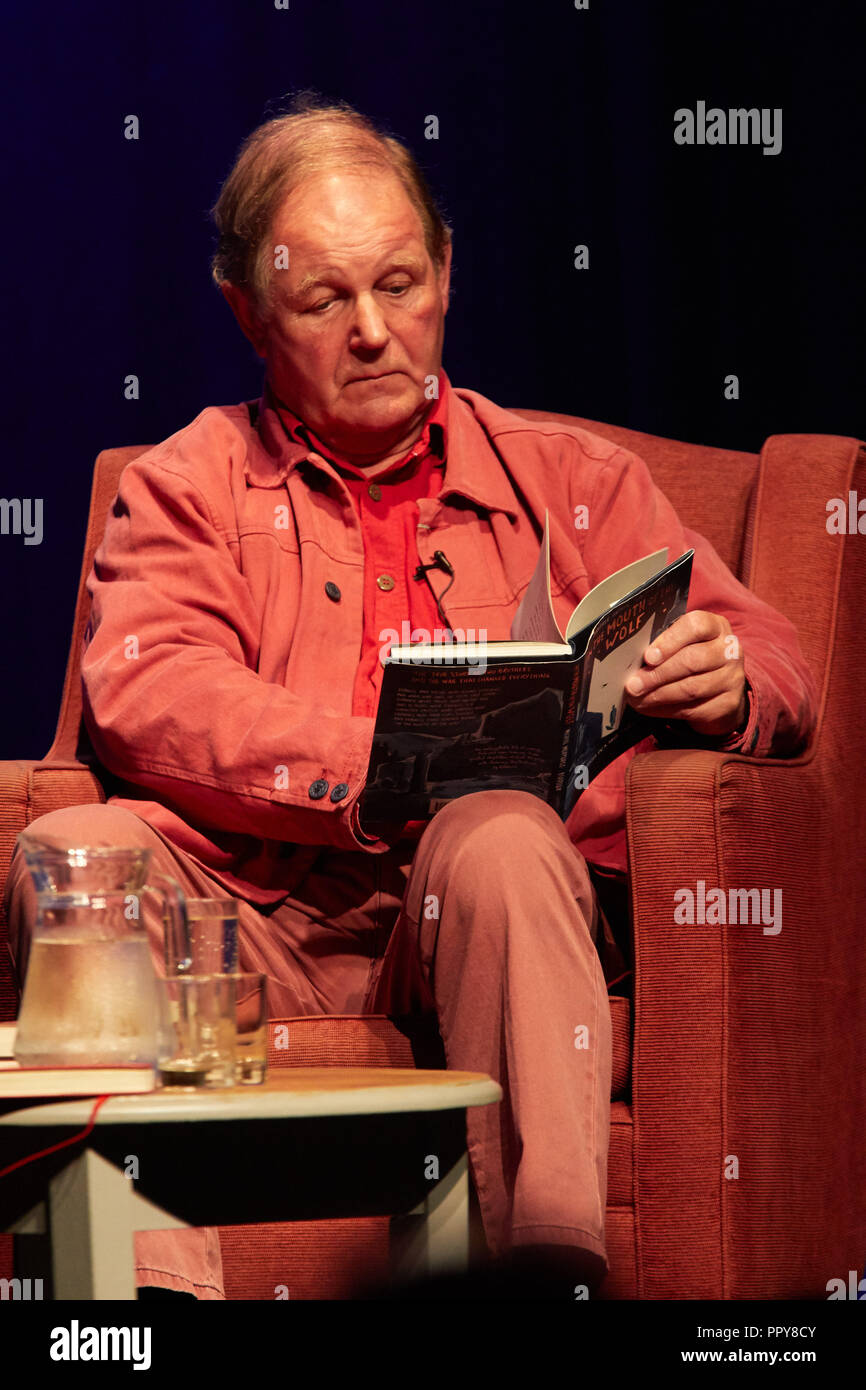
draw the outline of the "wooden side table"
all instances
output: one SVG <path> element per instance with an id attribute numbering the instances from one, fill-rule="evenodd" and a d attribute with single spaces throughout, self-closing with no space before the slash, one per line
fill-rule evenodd
<path id="1" fill-rule="evenodd" d="M 467 1268 L 469 1245 L 468 1165 L 464 1110 L 501 1100 L 502 1088 L 486 1074 L 445 1070 L 320 1067 L 271 1072 L 263 1085 L 210 1090 L 173 1088 L 111 1098 L 101 1107 L 87 1139 L 0 1178 L 0 1228 L 22 1235 L 49 1234 L 54 1299 L 135 1300 L 133 1233 L 142 1230 L 379 1215 L 406 1218 L 392 1223 L 392 1274 L 399 1279 Z M 15 1107 L 0 1116 L 0 1166 L 61 1141 L 88 1125 L 94 1100 L 70 1099 Z M 290 1271 L 285 1281 L 291 1298 Z"/>

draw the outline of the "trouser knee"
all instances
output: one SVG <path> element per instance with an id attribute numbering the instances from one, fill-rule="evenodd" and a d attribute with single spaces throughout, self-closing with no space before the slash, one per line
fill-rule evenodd
<path id="1" fill-rule="evenodd" d="M 586 860 L 569 839 L 564 824 L 551 807 L 528 792 L 495 790 L 469 794 L 453 801 L 436 814 L 420 840 L 413 867 L 413 881 L 409 896 L 421 907 L 421 894 L 442 887 L 453 901 L 459 901 L 461 917 L 506 897 L 511 900 L 536 898 L 541 904 L 554 883 L 564 886 L 567 896 L 582 903 L 590 916 L 593 892 Z"/>

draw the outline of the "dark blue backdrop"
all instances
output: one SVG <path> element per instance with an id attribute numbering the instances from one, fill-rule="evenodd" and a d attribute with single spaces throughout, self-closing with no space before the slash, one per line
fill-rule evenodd
<path id="1" fill-rule="evenodd" d="M 499 0 L 291 0 L 287 11 L 266 0 L 151 0 L 139 6 L 80 0 L 73 6 L 30 7 L 2 20 L 6 209 L 2 224 L 6 333 L 3 496 L 44 498 L 44 541 L 25 547 L 22 536 L 0 535 L 5 657 L 1 757 L 41 757 L 53 735 L 71 624 L 93 458 L 103 446 L 154 442 L 184 425 L 204 407 L 257 395 L 262 371 L 208 275 L 213 232 L 206 214 L 245 134 L 301 87 L 348 100 L 411 144 L 441 198 L 455 233 L 454 292 L 447 325 L 445 364 L 452 380 L 508 405 L 556 409 L 697 442 L 756 450 L 770 432 L 811 431 L 863 435 L 864 191 L 861 7 L 831 2 L 591 0 L 586 12 L 563 0 L 506 6 Z M 783 108 L 783 147 L 776 157 L 753 147 L 680 147 L 673 142 L 674 110 L 702 101 L 719 107 Z M 589 245 L 589 270 L 572 267 L 575 244 Z M 740 400 L 723 398 L 727 373 L 740 377 Z M 124 377 L 140 378 L 140 400 L 124 400 Z M 424 140 L 425 116 L 439 117 L 439 141 Z M 124 117 L 140 119 L 140 140 L 124 139 Z"/>

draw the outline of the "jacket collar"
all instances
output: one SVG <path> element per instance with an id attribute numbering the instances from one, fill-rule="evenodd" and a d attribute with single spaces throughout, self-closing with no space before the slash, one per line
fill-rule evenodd
<path id="1" fill-rule="evenodd" d="M 446 464 L 440 499 L 456 493 L 487 510 L 501 510 L 518 517 L 519 508 L 511 485 L 472 402 L 487 403 L 475 392 L 465 396 L 452 386 L 444 370 L 440 370 L 440 396 L 426 423 L 423 438 L 436 453 L 443 448 Z M 261 399 L 257 402 L 258 414 L 255 430 L 260 446 L 250 448 L 244 467 L 245 476 L 255 487 L 280 488 L 301 462 L 310 461 L 331 472 L 334 463 L 310 445 L 320 442 L 292 412 L 276 405 L 266 379 Z M 478 448 L 480 434 L 489 447 Z M 442 434 L 436 439 L 437 428 Z"/>
<path id="2" fill-rule="evenodd" d="M 521 514 L 517 499 L 486 422 L 484 412 L 487 406 L 494 410 L 493 404 L 478 394 L 453 388 L 450 395 L 449 432 L 449 454 L 440 500 L 455 492 L 488 511 L 503 511 L 516 518 Z"/>

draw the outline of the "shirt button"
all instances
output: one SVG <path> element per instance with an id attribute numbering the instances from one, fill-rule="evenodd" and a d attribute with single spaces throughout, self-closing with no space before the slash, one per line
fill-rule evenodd
<path id="1" fill-rule="evenodd" d="M 376 582 L 381 591 L 391 591 L 395 586 L 395 581 L 391 575 L 383 574 L 378 576 Z"/>
<path id="2" fill-rule="evenodd" d="M 330 794 L 330 801 L 337 802 L 345 798 L 349 790 L 348 783 L 342 782 L 334 786 Z"/>
<path id="3" fill-rule="evenodd" d="M 325 592 L 328 597 L 335 602 L 340 600 L 341 596 L 341 590 L 335 582 L 331 581 L 327 581 L 325 585 Z"/>
<path id="4" fill-rule="evenodd" d="M 328 792 L 329 784 L 325 779 L 317 779 L 310 785 L 308 794 L 311 799 L 320 799 Z"/>
<path id="5" fill-rule="evenodd" d="M 381 500 L 382 492 L 381 487 L 375 483 L 371 483 L 368 488 L 368 492 L 371 498 L 376 501 Z"/>

